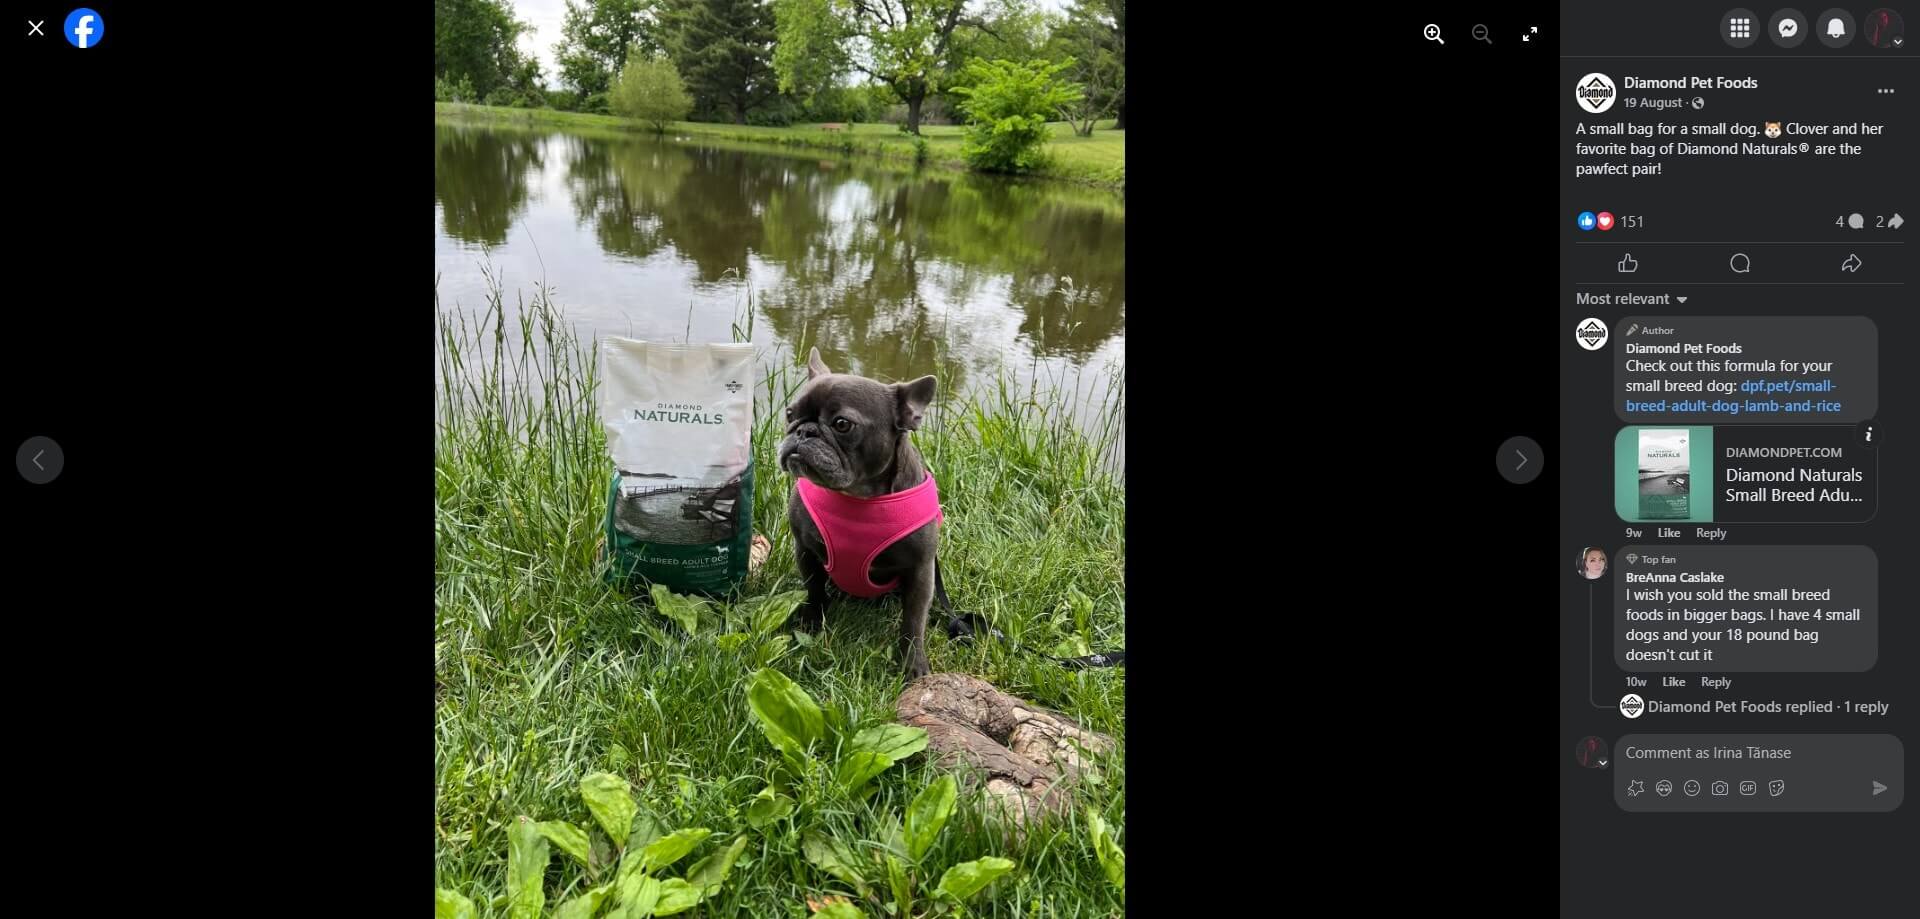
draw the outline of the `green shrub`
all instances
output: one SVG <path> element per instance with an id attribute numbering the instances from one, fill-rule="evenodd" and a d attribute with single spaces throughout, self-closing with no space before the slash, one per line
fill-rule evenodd
<path id="1" fill-rule="evenodd" d="M 961 152 L 971 167 L 982 171 L 1003 172 L 1028 172 L 1045 162 L 1041 149 L 1049 138 L 1048 117 L 1079 96 L 1079 87 L 1055 79 L 1066 64 L 1037 61 L 1023 64 L 1004 60 L 970 62 L 966 71 L 970 85 L 954 89 L 963 99 L 969 128 Z"/>

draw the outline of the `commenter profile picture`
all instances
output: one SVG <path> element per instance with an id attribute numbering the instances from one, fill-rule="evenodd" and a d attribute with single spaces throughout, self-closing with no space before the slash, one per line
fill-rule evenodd
<path id="1" fill-rule="evenodd" d="M 1617 93 L 1614 82 L 1607 75 L 1595 72 L 1584 75 L 1576 84 L 1576 100 L 1580 105 L 1583 112 L 1598 113 L 1606 112 L 1614 103 L 1617 97 Z"/>
<path id="2" fill-rule="evenodd" d="M 1607 554 L 1603 548 L 1596 546 L 1584 547 L 1576 564 L 1576 571 L 1583 577 L 1589 580 L 1596 580 L 1604 576 L 1606 572 L 1608 560 Z"/>
<path id="3" fill-rule="evenodd" d="M 1576 327 L 1576 342 L 1584 349 L 1590 351 L 1596 351 L 1605 346 L 1609 335 L 1608 328 L 1605 322 L 1596 317 L 1588 317 L 1580 322 Z"/>

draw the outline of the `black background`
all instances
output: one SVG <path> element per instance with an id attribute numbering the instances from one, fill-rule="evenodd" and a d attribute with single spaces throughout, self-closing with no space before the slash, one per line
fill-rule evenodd
<path id="1" fill-rule="evenodd" d="M 1625 867 L 1597 887 L 1555 870 L 1556 774 L 1573 747 L 1558 726 L 1550 616 L 1565 561 L 1555 539 L 1555 467 L 1525 487 L 1498 478 L 1494 448 L 1523 432 L 1557 457 L 1556 179 L 1555 19 L 1543 10 L 1543 46 L 1515 42 L 1524 20 L 1495 23 L 1495 46 L 1420 40 L 1425 11 L 1302 21 L 1300 10 L 1225 13 L 1140 4 L 1132 31 L 1129 416 L 1129 548 L 1129 622 L 1142 672 L 1129 673 L 1131 911 L 1143 916 L 1315 906 L 1366 914 L 1415 908 L 1547 914 L 1562 880 L 1579 880 L 1574 899 L 1597 908 L 1661 912 L 1615 896 Z M 9 480 L 5 494 L 17 825 L 35 827 L 44 866 L 20 902 L 51 903 L 104 886 L 155 893 L 198 914 L 261 914 L 260 903 L 312 902 L 319 914 L 378 913 L 425 898 L 426 639 L 428 350 L 423 203 L 427 159 L 395 155 L 394 138 L 425 135 L 426 11 L 249 7 L 124 11 L 99 3 L 113 42 L 86 54 L 8 55 L 12 113 L 5 361 L 6 443 L 46 433 L 66 446 L 67 471 L 48 487 Z M 1218 476 L 1247 507 L 1209 534 L 1226 553 L 1195 565 L 1189 512 L 1151 478 L 1197 468 Z M 250 225 L 291 215 L 353 256 L 296 261 Z M 1331 454 L 1342 474 L 1319 488 L 1290 472 L 1325 467 Z"/>

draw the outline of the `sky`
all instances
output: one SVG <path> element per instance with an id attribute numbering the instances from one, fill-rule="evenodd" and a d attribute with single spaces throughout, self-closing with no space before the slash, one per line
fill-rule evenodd
<path id="1" fill-rule="evenodd" d="M 531 24 L 536 31 L 521 36 L 518 44 L 521 51 L 538 59 L 545 84 L 548 88 L 558 88 L 559 82 L 552 47 L 560 40 L 567 0 L 509 0 L 519 20 Z M 1063 13 L 1069 5 L 1070 0 L 1037 0 L 1037 5 L 1044 9 Z"/>

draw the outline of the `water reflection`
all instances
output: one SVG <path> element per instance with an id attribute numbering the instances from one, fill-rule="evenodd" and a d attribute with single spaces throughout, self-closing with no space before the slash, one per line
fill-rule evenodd
<path id="1" fill-rule="evenodd" d="M 735 315 L 712 316 L 753 293 L 759 326 L 790 348 L 818 345 L 834 367 L 896 380 L 938 372 L 947 392 L 962 390 L 968 370 L 990 377 L 1002 366 L 1107 363 L 1125 331 L 1125 221 L 1123 204 L 1111 194 L 1046 183 L 1019 183 L 934 171 L 918 175 L 873 164 L 689 146 L 637 135 L 578 135 L 436 125 L 436 190 L 444 235 L 465 244 L 488 246 L 488 259 L 526 262 L 520 278 L 546 276 L 560 288 L 562 304 L 581 307 L 596 327 L 615 332 L 624 324 L 681 334 L 692 304 L 701 307 L 691 335 L 723 339 Z M 468 307 L 479 305 L 444 246 L 436 268 L 456 274 L 444 292 Z M 516 221 L 537 230 L 544 259 L 522 253 Z"/>
<path id="2" fill-rule="evenodd" d="M 494 245 L 503 244 L 516 218 L 528 201 L 528 174 L 544 166 L 541 138 L 534 135 L 496 132 L 436 124 L 434 187 L 436 203 L 441 206 L 444 233 L 470 243 Z"/>

